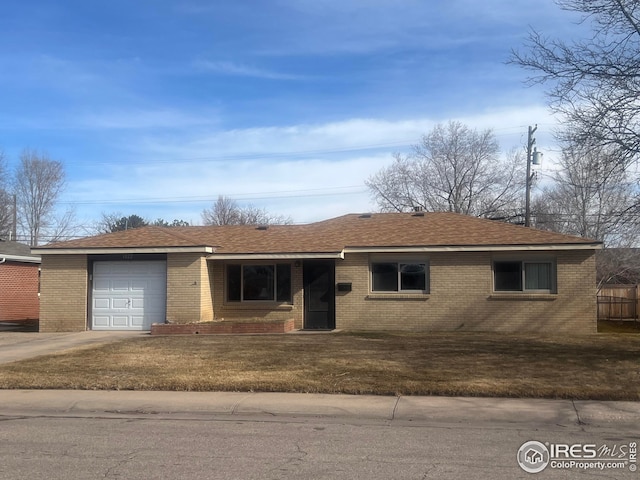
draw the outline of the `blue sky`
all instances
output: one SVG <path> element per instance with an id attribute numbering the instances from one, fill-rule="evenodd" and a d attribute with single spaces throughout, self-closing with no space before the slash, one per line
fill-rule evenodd
<path id="1" fill-rule="evenodd" d="M 575 16 L 559 10 L 552 0 L 529 2 L 506 0 L 255 0 L 251 1 L 157 0 L 29 0 L 3 3 L 0 36 L 0 145 L 13 165 L 23 148 L 35 149 L 65 163 L 68 184 L 60 207 L 74 206 L 79 223 L 89 223 L 110 212 L 200 223 L 200 213 L 221 195 L 292 217 L 295 222 L 309 222 L 342 214 L 376 209 L 364 185 L 365 179 L 392 161 L 392 152 L 405 151 L 436 124 L 456 119 L 476 129 L 493 128 L 504 149 L 525 148 L 527 125 L 539 124 L 537 145 L 551 164 L 554 156 L 551 134 L 556 122 L 548 113 L 542 87 L 525 87 L 526 72 L 505 63 L 511 49 L 521 47 L 530 26 L 551 37 L 569 37 L 579 30 Z"/>

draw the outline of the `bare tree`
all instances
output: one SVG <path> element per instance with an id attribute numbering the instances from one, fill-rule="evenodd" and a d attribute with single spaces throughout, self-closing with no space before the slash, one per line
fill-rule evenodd
<path id="1" fill-rule="evenodd" d="M 3 151 L 0 149 L 0 237 L 5 238 L 11 237 L 13 227 L 14 209 L 13 195 L 11 195 L 8 189 L 9 185 L 8 179 L 9 177 L 6 158 Z"/>
<path id="2" fill-rule="evenodd" d="M 65 240 L 79 236 L 78 233 L 81 229 L 77 222 L 75 209 L 72 207 L 68 209 L 52 216 L 52 220 L 47 224 L 46 237 L 47 243 L 51 243 Z"/>
<path id="3" fill-rule="evenodd" d="M 640 251 L 636 248 L 607 248 L 596 252 L 596 268 L 598 285 L 611 284 L 640 284 Z"/>
<path id="4" fill-rule="evenodd" d="M 396 154 L 393 164 L 381 170 L 365 182 L 382 211 L 410 211 L 418 208 L 430 211 L 448 211 L 483 217 L 502 215 L 507 211 L 513 211 L 521 201 L 524 180 L 522 156 L 513 152 L 505 159 L 501 159 L 499 145 L 491 130 L 479 132 L 457 122 L 450 122 L 446 125 L 438 125 L 415 146 L 412 153 L 406 156 Z"/>
<path id="5" fill-rule="evenodd" d="M 640 232 L 640 227 L 635 206 L 636 198 L 636 188 L 627 171 L 614 157 L 613 149 L 595 146 L 575 146 L 569 145 L 563 149 L 563 153 L 559 163 L 561 170 L 555 175 L 553 186 L 546 188 L 534 203 L 535 226 L 537 227 L 604 241 L 607 246 L 625 246 L 633 242 Z"/>
<path id="6" fill-rule="evenodd" d="M 222 196 L 218 196 L 217 201 L 208 209 L 204 209 L 202 213 L 202 220 L 205 225 L 231 225 L 239 223 L 238 214 L 239 207 L 235 201 L 227 197 Z"/>
<path id="7" fill-rule="evenodd" d="M 564 132 L 566 138 L 576 143 L 598 144 L 610 147 L 615 153 L 611 159 L 623 164 L 634 160 L 640 152 L 640 8 L 637 0 L 555 0 L 559 7 L 565 10 L 580 13 L 584 22 L 589 22 L 594 34 L 588 38 L 570 43 L 555 39 L 549 39 L 534 30 L 530 34 L 525 54 L 514 50 L 510 61 L 533 72 L 530 83 L 544 83 L 550 86 L 548 94 L 553 109 L 563 115 L 563 124 L 568 127 Z"/>
<path id="8" fill-rule="evenodd" d="M 20 162 L 15 172 L 14 185 L 17 198 L 18 217 L 20 228 L 31 246 L 38 245 L 47 229 L 56 227 L 59 223 L 55 216 L 56 203 L 65 185 L 65 175 L 62 163 L 51 159 L 45 154 L 39 154 L 33 150 L 25 149 L 20 156 Z M 60 237 L 61 233 L 59 230 L 56 236 Z"/>
<path id="9" fill-rule="evenodd" d="M 258 208 L 252 205 L 244 207 L 239 206 L 237 202 L 227 197 L 219 196 L 216 202 L 210 208 L 202 210 L 202 218 L 204 225 L 241 225 L 292 224 L 292 219 L 286 216 L 270 214 L 267 210 Z"/>
<path id="10" fill-rule="evenodd" d="M 247 205 L 249 206 L 239 208 L 239 213 L 238 224 L 243 225 L 266 225 L 271 224 L 280 225 L 284 225 L 293 223 L 292 219 L 286 216 L 269 213 L 266 209 L 261 209 L 252 205 Z"/>

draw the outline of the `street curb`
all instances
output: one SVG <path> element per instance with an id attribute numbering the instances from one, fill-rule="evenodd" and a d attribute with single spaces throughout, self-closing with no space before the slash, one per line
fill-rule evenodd
<path id="1" fill-rule="evenodd" d="M 246 416 L 348 418 L 355 418 L 388 422 L 407 422 L 461 424 L 482 421 L 505 424 L 538 424 L 584 427 L 590 425 L 632 428 L 640 432 L 640 402 L 616 402 L 468 397 L 438 397 L 410 396 L 404 397 L 252 392 L 189 392 L 121 391 L 47 390 L 0 390 L 0 416 L 62 416 L 141 415 Z"/>

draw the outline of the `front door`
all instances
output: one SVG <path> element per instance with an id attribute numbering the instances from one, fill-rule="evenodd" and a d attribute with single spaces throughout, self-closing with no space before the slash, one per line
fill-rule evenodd
<path id="1" fill-rule="evenodd" d="M 305 305 L 304 318 L 304 329 L 335 329 L 335 294 L 334 290 L 335 276 L 335 262 L 331 260 L 322 261 L 318 260 L 312 261 L 305 261 L 303 267 L 304 305 Z"/>

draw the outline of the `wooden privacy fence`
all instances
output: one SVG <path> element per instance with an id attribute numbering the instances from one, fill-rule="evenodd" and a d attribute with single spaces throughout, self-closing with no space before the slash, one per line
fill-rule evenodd
<path id="1" fill-rule="evenodd" d="M 597 297 L 598 315 L 598 320 L 638 320 L 638 306 L 640 285 L 605 285 L 600 290 Z"/>

